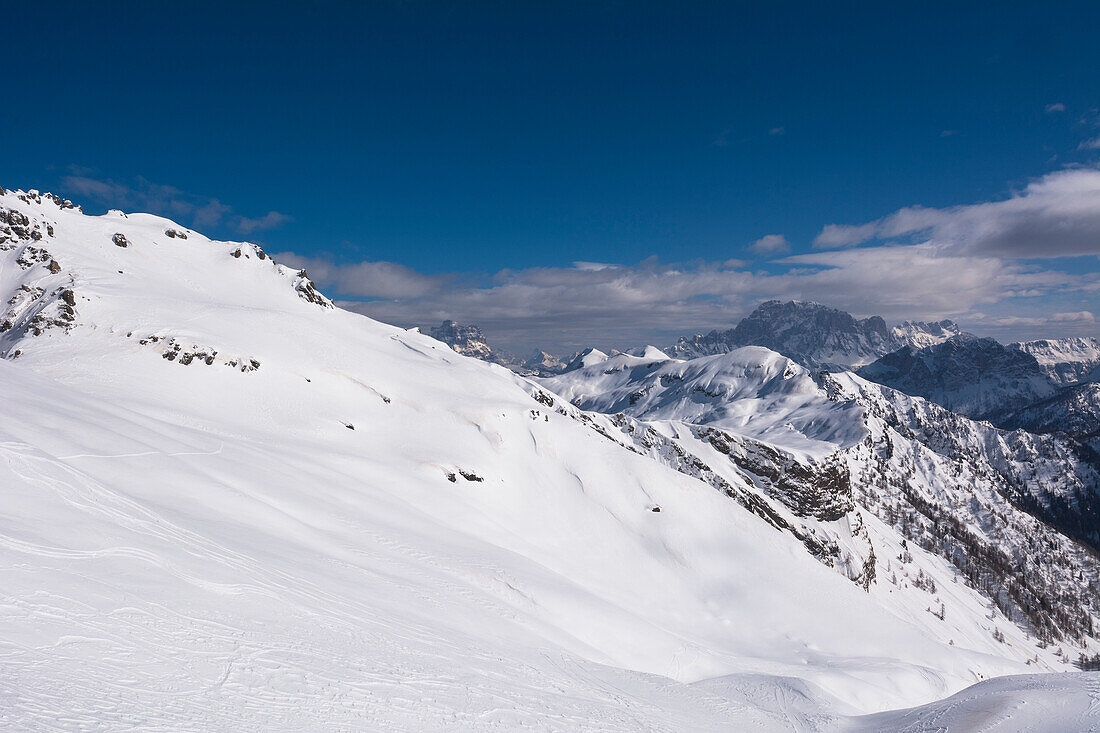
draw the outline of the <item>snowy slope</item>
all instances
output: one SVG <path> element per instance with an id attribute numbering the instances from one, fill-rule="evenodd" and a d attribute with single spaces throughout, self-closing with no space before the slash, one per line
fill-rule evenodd
<path id="1" fill-rule="evenodd" d="M 563 371 L 570 371 L 580 369 L 600 363 L 608 358 L 608 354 L 592 347 L 590 347 L 575 354 L 565 367 Z"/>
<path id="2" fill-rule="evenodd" d="M 1073 674 L 1012 676 L 982 682 L 947 699 L 906 711 L 893 711 L 860 718 L 843 728 L 848 731 L 870 733 L 918 733 L 926 731 L 981 731 L 985 733 L 1067 733 L 1099 730 L 1096 710 L 1100 705 L 1100 674 Z"/>
<path id="3" fill-rule="evenodd" d="M 928 703 L 988 676 L 1063 666 L 1052 648 L 1037 649 L 1018 627 L 987 619 L 986 599 L 964 583 L 953 584 L 950 565 L 915 546 L 912 561 L 941 588 L 872 585 L 869 592 L 807 551 L 807 542 L 716 489 L 717 480 L 642 451 L 610 417 L 580 413 L 505 369 L 461 356 L 437 341 L 331 307 L 302 273 L 277 266 L 254 245 L 213 241 L 156 216 L 115 213 L 92 218 L 47 195 L 7 192 L 0 196 L 0 294 L 3 298 L 0 382 L 5 418 L 0 425 L 0 586 L 0 697 L 5 722 L 16 728 L 143 727 L 210 730 L 509 729 L 697 730 L 831 728 L 849 714 Z M 886 559 L 902 552 L 902 537 L 873 515 L 845 516 L 853 553 L 871 538 Z M 925 609 L 937 598 L 951 607 L 945 621 Z M 753 490 L 732 466 L 720 468 L 739 489 Z M 1003 628 L 1004 642 L 989 636 L 994 622 Z M 792 512 L 764 497 L 784 517 Z"/>

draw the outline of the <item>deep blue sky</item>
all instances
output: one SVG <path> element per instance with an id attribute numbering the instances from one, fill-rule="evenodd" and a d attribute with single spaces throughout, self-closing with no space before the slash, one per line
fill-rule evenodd
<path id="1" fill-rule="evenodd" d="M 80 4 L 27 2 L 5 6 L 5 151 L 0 163 L 0 186 L 55 190 L 102 209 L 125 189 L 139 190 L 121 208 L 166 208 L 173 196 L 150 186 L 170 186 L 195 209 L 212 199 L 232 209 L 203 228 L 216 236 L 259 239 L 269 250 L 328 257 L 338 263 L 387 260 L 432 274 L 566 265 L 577 260 L 634 264 L 653 254 L 665 263 L 752 257 L 745 245 L 767 234 L 782 233 L 801 253 L 826 223 L 864 223 L 911 204 L 940 207 L 999 199 L 1037 177 L 1096 157 L 1078 146 L 1091 137 L 1100 97 L 1100 3 L 1004 4 L 672 3 L 341 3 L 303 7 L 246 3 Z M 265 226 L 239 222 L 279 211 Z M 88 188 L 90 179 L 113 185 L 96 196 Z"/>

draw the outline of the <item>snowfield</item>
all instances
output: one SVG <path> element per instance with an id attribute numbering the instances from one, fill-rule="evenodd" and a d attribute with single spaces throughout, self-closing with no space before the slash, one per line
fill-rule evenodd
<path id="1" fill-rule="evenodd" d="M 798 518 L 771 497 L 759 496 L 778 517 L 841 537 L 845 553 L 876 543 L 882 577 L 903 552 L 940 590 L 879 583 L 866 589 L 806 551 L 808 545 L 715 488 L 718 473 L 738 491 L 760 493 L 731 467 L 695 474 L 634 446 L 609 416 L 584 413 L 504 368 L 458 355 L 439 342 L 332 307 L 302 274 L 275 264 L 255 245 L 213 241 L 158 216 L 114 212 L 94 218 L 33 190 L 0 195 L 0 507 L 0 724 L 12 730 L 936 730 L 965 730 L 981 708 L 1006 731 L 1014 719 L 1082 731 L 1100 725 L 1095 676 L 1078 673 L 987 680 L 1001 675 L 1066 671 L 1076 645 L 1042 647 L 955 576 L 948 562 L 912 544 L 870 513 L 851 512 L 835 523 Z M 777 395 L 791 408 L 816 398 L 798 383 Z M 803 443 L 807 455 L 819 455 L 821 434 Z M 948 609 L 943 619 L 932 614 L 933 597 Z"/>

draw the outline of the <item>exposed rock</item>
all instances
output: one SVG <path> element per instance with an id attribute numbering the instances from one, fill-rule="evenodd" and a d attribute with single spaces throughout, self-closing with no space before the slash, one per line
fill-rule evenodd
<path id="1" fill-rule="evenodd" d="M 501 363 L 499 359 L 488 344 L 483 333 L 477 325 L 461 325 L 453 320 L 444 320 L 440 326 L 431 328 L 429 332 L 430 336 L 450 346 L 455 352 L 468 356 L 495 363 Z"/>
<path id="2" fill-rule="evenodd" d="M 125 248 L 130 246 L 130 242 L 125 235 L 119 233 L 115 233 L 112 238 L 112 240 L 116 246 Z"/>
<path id="3" fill-rule="evenodd" d="M 320 306 L 326 308 L 335 308 L 334 304 L 326 297 L 319 292 L 312 280 L 309 279 L 305 269 L 299 270 L 293 285 L 299 297 L 306 301 Z"/>

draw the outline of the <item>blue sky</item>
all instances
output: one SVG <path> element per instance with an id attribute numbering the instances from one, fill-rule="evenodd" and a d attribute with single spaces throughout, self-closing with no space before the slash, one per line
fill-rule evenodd
<path id="1" fill-rule="evenodd" d="M 204 4 L 20 4 L 6 9 L 6 150 L 0 162 L 0 186 L 55 190 L 93 209 L 154 210 L 217 237 L 255 240 L 290 261 L 306 264 L 323 287 L 369 314 L 407 326 L 449 318 L 479 322 L 504 345 L 568 350 L 588 343 L 619 347 L 732 324 L 763 297 L 802 297 L 892 319 L 954 317 L 970 329 L 1004 338 L 1097 334 L 1100 239 L 1100 43 L 1100 6 L 1090 3 L 974 5 L 651 3 L 450 3 L 376 2 L 310 5 Z"/>

